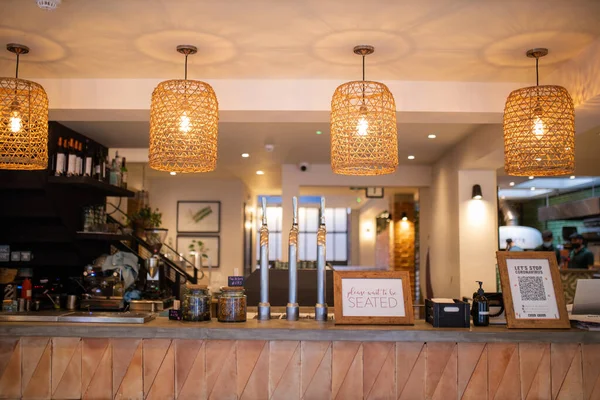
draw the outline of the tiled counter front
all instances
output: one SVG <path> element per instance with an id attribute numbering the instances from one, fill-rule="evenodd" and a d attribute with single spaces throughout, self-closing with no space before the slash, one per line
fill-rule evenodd
<path id="1" fill-rule="evenodd" d="M 600 399 L 600 344 L 534 343 L 393 342 L 214 340 L 107 338 L 2 337 L 0 341 L 0 394 L 2 398 L 69 399 L 305 399 L 535 399 Z"/>

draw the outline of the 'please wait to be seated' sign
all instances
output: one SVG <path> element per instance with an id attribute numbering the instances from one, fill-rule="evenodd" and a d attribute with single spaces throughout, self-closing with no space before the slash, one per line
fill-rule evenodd
<path id="1" fill-rule="evenodd" d="M 409 276 L 408 272 L 400 271 L 334 271 L 334 290 L 335 324 L 413 324 L 414 320 Z"/>

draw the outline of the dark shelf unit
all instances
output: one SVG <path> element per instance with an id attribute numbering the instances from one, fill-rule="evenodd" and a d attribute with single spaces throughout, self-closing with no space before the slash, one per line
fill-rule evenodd
<path id="1" fill-rule="evenodd" d="M 131 240 L 131 236 L 127 235 L 119 234 L 106 233 L 88 232 L 76 232 L 76 238 L 79 240 L 88 240 L 111 241 L 116 241 Z"/>
<path id="2" fill-rule="evenodd" d="M 48 176 L 48 183 L 53 184 L 69 185 L 75 187 L 83 189 L 94 190 L 102 193 L 106 196 L 125 197 L 134 197 L 134 192 L 97 180 L 91 177 L 80 176 L 76 177 L 52 176 Z"/>

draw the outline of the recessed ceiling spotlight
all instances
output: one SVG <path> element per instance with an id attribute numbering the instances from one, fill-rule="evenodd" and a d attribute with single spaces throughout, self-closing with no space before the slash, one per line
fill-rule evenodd
<path id="1" fill-rule="evenodd" d="M 54 10 L 61 4 L 62 0 L 36 0 L 38 7 L 44 10 L 48 11 L 52 11 Z"/>
<path id="2" fill-rule="evenodd" d="M 256 174 L 259 175 L 263 175 L 266 173 L 264 172 L 265 171 L 260 170 L 256 171 Z"/>
<path id="3" fill-rule="evenodd" d="M 407 158 L 410 160 L 414 160 L 415 158 L 415 156 L 413 155 L 409 155 Z"/>
<path id="4" fill-rule="evenodd" d="M 535 191 L 537 189 L 535 187 L 531 187 L 530 189 L 531 191 Z"/>
<path id="5" fill-rule="evenodd" d="M 318 130 L 316 132 L 317 135 L 321 135 L 322 133 L 322 131 Z"/>
<path id="6" fill-rule="evenodd" d="M 177 173 L 173 171 L 174 172 L 170 172 L 170 175 L 174 176 L 178 174 Z"/>
<path id="7" fill-rule="evenodd" d="M 502 201 L 503 200 L 506 199 L 506 196 L 501 196 Z"/>
<path id="8" fill-rule="evenodd" d="M 241 157 L 246 158 L 250 157 L 249 153 L 243 153 L 242 152 Z"/>
<path id="9" fill-rule="evenodd" d="M 515 186 L 515 182 L 511 182 L 510 181 L 509 186 L 513 187 L 511 186 Z"/>
<path id="10" fill-rule="evenodd" d="M 573 175 L 571 176 L 570 177 L 571 180 L 576 178 L 577 177 Z"/>
<path id="11" fill-rule="evenodd" d="M 534 176 L 528 176 L 530 177 L 527 179 L 532 180 L 534 179 Z"/>
<path id="12" fill-rule="evenodd" d="M 434 134 L 429 134 L 428 137 L 430 139 L 435 139 L 437 136 Z"/>

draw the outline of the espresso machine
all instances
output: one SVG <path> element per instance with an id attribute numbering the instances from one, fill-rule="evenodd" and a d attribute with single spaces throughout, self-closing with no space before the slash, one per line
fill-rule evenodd
<path id="1" fill-rule="evenodd" d="M 102 266 L 106 257 L 102 256 L 94 261 L 94 263 L 85 267 L 82 275 L 83 287 L 85 293 L 83 294 L 80 307 L 87 310 L 122 310 L 124 307 L 124 302 L 123 295 L 124 289 L 121 275 L 116 271 L 103 271 Z"/>

